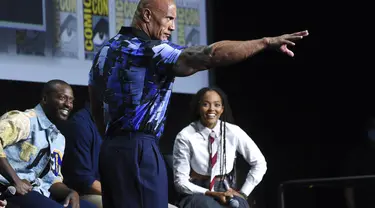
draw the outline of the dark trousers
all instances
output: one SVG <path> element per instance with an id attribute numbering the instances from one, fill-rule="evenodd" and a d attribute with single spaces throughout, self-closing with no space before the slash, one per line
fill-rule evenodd
<path id="1" fill-rule="evenodd" d="M 63 204 L 57 202 L 52 199 L 46 197 L 38 192 L 32 191 L 24 195 L 18 195 L 5 199 L 12 205 L 9 207 L 30 208 L 63 208 Z M 96 207 L 92 204 L 86 201 L 82 200 L 80 200 L 80 208 L 94 208 Z M 71 204 L 67 207 L 71 208 Z"/>
<path id="2" fill-rule="evenodd" d="M 156 143 L 156 139 L 154 136 L 142 133 L 128 133 L 127 135 L 107 138 L 102 143 L 99 161 L 102 189 L 103 208 L 168 208 L 168 187 L 165 163 Z"/>
<path id="3" fill-rule="evenodd" d="M 207 196 L 203 194 L 194 194 L 190 195 L 182 195 L 181 199 L 178 205 L 179 205 L 180 208 L 228 208 L 231 206 L 227 205 L 222 205 L 215 199 L 213 197 Z M 248 203 L 244 198 L 236 196 L 234 196 L 233 199 L 238 201 L 239 205 L 239 208 L 249 208 L 249 204 Z M 208 188 L 209 184 L 209 180 L 192 180 L 191 182 L 199 186 L 203 187 Z M 226 191 L 222 182 L 216 182 L 215 185 L 215 190 L 218 192 L 224 192 Z"/>

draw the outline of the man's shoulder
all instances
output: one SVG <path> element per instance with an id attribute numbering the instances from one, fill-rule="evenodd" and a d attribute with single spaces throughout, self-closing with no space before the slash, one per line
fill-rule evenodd
<path id="1" fill-rule="evenodd" d="M 95 125 L 95 124 L 92 119 L 90 112 L 86 108 L 82 108 L 73 114 L 67 122 L 66 121 L 64 126 L 69 127 L 65 130 L 75 129 L 90 128 L 90 126 Z"/>
<path id="2" fill-rule="evenodd" d="M 145 46 L 145 41 L 141 40 L 136 37 L 127 36 L 122 34 L 117 34 L 117 35 L 111 38 L 108 42 L 104 44 L 98 52 L 97 55 L 98 58 L 101 57 L 113 58 L 118 56 L 122 53 L 138 55 L 143 55 L 144 50 L 138 50 L 140 49 L 144 49 L 146 45 Z"/>
<path id="3" fill-rule="evenodd" d="M 118 34 L 111 38 L 100 50 L 98 53 L 99 57 L 100 54 L 108 56 L 115 55 L 116 57 L 119 53 L 112 53 L 117 52 L 129 54 L 134 55 L 134 57 L 138 57 L 145 56 L 147 57 L 152 56 L 156 53 L 167 54 L 176 50 L 182 50 L 186 48 L 186 46 L 181 46 L 176 44 L 169 41 L 146 39 L 139 38 L 139 37 L 126 34 Z"/>
<path id="4" fill-rule="evenodd" d="M 69 120 L 72 121 L 86 119 L 90 117 L 90 113 L 89 113 L 88 109 L 84 108 L 82 108 L 80 109 L 73 114 Z"/>
<path id="5" fill-rule="evenodd" d="M 17 110 L 12 110 L 7 112 L 0 117 L 0 131 L 3 132 L 15 131 L 13 135 L 16 135 L 21 138 L 26 138 L 29 134 L 31 130 L 31 126 L 32 124 L 31 119 L 37 117 L 37 114 L 32 110 L 23 111 Z M 12 134 L 8 134 L 8 136 L 10 135 Z M 6 136 L 3 135 L 5 138 Z"/>
<path id="6" fill-rule="evenodd" d="M 36 118 L 37 116 L 37 115 L 34 109 L 29 109 L 24 111 L 18 110 L 11 110 L 3 114 L 0 118 L 0 120 L 8 119 L 11 120 L 29 120 L 31 118 Z"/>

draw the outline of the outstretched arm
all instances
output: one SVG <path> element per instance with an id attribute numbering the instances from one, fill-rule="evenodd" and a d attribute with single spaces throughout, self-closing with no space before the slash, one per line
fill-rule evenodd
<path id="1" fill-rule="evenodd" d="M 225 66 L 240 62 L 252 56 L 265 49 L 274 49 L 293 57 L 294 53 L 287 46 L 295 46 L 295 41 L 299 40 L 308 35 L 308 30 L 274 37 L 267 37 L 255 40 L 241 41 L 220 41 L 207 46 L 195 46 L 189 47 L 182 51 L 176 63 L 173 68 L 173 71 L 176 76 L 189 76 L 199 71 L 221 66 Z"/>

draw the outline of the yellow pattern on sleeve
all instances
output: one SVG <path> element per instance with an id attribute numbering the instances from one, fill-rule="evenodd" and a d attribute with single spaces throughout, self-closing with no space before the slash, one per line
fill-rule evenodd
<path id="1" fill-rule="evenodd" d="M 30 113 L 26 113 L 19 111 L 11 111 L 4 114 L 4 115 L 0 117 L 0 157 L 6 157 L 4 150 L 5 147 L 13 144 L 28 137 L 30 133 L 30 117 L 34 116 Z"/>

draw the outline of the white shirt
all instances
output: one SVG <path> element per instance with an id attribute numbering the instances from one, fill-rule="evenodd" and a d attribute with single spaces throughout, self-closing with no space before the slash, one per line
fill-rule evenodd
<path id="1" fill-rule="evenodd" d="M 190 182 L 190 173 L 191 169 L 199 174 L 209 176 L 210 174 L 209 161 L 208 140 L 210 132 L 213 130 L 220 140 L 220 119 L 213 129 L 208 128 L 203 126 L 200 121 L 194 122 L 189 125 L 179 132 L 175 140 L 173 152 L 174 183 L 178 192 L 189 194 L 201 193 L 204 194 L 208 189 L 196 185 Z M 237 150 L 250 165 L 251 169 L 248 173 L 246 180 L 241 189 L 244 194 L 249 195 L 255 187 L 262 179 L 267 169 L 266 161 L 260 150 L 251 138 L 237 125 L 226 123 L 226 174 L 232 171 Z M 223 158 L 218 155 L 217 166 L 222 162 Z M 219 168 L 214 169 L 215 175 L 221 175 Z"/>

